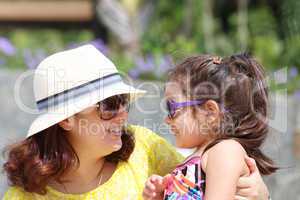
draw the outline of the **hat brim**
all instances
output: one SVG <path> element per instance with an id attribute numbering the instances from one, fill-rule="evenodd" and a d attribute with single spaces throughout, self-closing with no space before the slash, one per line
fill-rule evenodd
<path id="1" fill-rule="evenodd" d="M 112 96 L 123 94 L 130 94 L 130 101 L 131 103 L 140 97 L 144 96 L 146 92 L 145 90 L 140 90 L 133 87 L 122 82 L 110 86 L 112 87 L 105 90 L 106 91 L 97 90 L 88 94 L 66 102 L 52 108 L 45 113 L 38 116 L 32 123 L 28 131 L 26 138 L 27 138 L 54 125 L 68 118 L 101 101 Z"/>

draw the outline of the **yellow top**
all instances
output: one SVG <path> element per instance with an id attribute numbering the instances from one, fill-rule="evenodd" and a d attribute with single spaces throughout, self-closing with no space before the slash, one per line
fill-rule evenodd
<path id="1" fill-rule="evenodd" d="M 81 194 L 66 194 L 58 191 L 48 186 L 46 195 L 41 195 L 34 193 L 25 192 L 21 187 L 10 187 L 4 196 L 3 200 L 53 200 L 57 199 L 62 200 L 122 200 L 129 200 L 142 199 L 142 191 L 146 180 L 151 174 L 165 175 L 173 170 L 177 164 L 183 161 L 183 157 L 166 141 L 161 137 L 149 130 L 143 127 L 130 125 L 129 130 L 134 134 L 136 141 L 136 145 L 134 151 L 127 162 L 119 162 L 115 171 L 112 176 L 108 181 L 91 191 Z"/>

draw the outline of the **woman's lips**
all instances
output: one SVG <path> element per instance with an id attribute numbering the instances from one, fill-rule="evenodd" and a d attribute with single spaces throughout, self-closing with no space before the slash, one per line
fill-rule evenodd
<path id="1" fill-rule="evenodd" d="M 120 137 L 123 133 L 122 128 L 111 128 L 113 129 L 109 129 L 108 131 L 110 135 L 116 137 Z"/>

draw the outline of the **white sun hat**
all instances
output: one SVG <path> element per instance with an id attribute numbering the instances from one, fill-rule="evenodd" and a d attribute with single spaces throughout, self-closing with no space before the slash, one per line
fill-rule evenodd
<path id="1" fill-rule="evenodd" d="M 85 45 L 77 48 L 57 53 L 48 57 L 40 63 L 34 73 L 33 86 L 35 98 L 38 110 L 40 114 L 33 122 L 30 127 L 27 134 L 27 138 L 58 123 L 59 122 L 111 96 L 122 94 L 129 94 L 131 103 L 137 98 L 145 94 L 146 91 L 137 89 L 124 83 L 118 71 L 113 63 L 92 45 Z"/>

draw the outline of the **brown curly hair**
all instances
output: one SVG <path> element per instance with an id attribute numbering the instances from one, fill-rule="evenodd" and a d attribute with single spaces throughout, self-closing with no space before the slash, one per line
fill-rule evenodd
<path id="1" fill-rule="evenodd" d="M 73 166 L 79 166 L 79 159 L 70 143 L 68 141 L 64 133 L 64 130 L 57 124 L 22 141 L 9 146 L 5 149 L 4 154 L 7 154 L 8 158 L 3 167 L 7 175 L 10 185 L 22 187 L 26 192 L 34 192 L 42 195 L 46 194 L 46 187 L 50 180 L 54 180 L 61 181 L 60 178 L 63 174 L 67 173 Z M 107 161 L 113 162 L 126 161 L 130 156 L 134 149 L 135 143 L 134 137 L 131 133 L 124 129 L 121 139 L 123 144 L 121 149 L 105 157 Z"/>
<path id="2" fill-rule="evenodd" d="M 262 66 L 252 57 L 248 54 L 244 53 L 224 58 L 208 55 L 202 55 L 190 57 L 185 60 L 169 72 L 169 81 L 176 81 L 182 83 L 182 93 L 194 100 L 213 100 L 217 102 L 220 108 L 222 116 L 220 125 L 216 139 L 207 146 L 205 151 L 222 140 L 229 139 L 234 139 L 240 143 L 246 151 L 248 155 L 256 160 L 259 171 L 265 175 L 273 173 L 278 169 L 270 158 L 263 154 L 260 148 L 267 136 L 268 130 L 267 118 L 268 98 L 268 89 L 265 80 L 265 73 Z"/>

